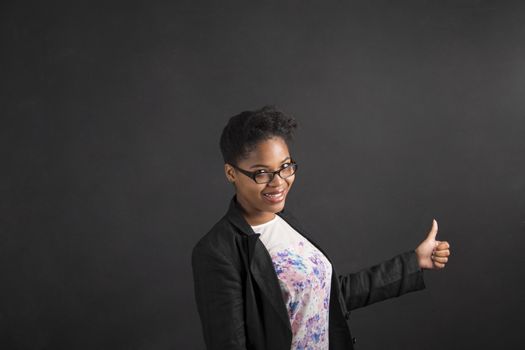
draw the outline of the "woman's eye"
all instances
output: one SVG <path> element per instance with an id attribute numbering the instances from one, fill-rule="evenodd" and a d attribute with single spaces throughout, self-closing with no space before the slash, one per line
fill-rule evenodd
<path id="1" fill-rule="evenodd" d="M 261 174 L 267 173 L 271 171 L 269 171 L 264 169 L 259 169 L 261 170 L 256 170 L 255 173 L 256 175 Z M 282 164 L 280 169 L 283 169 L 288 167 L 291 166 L 292 163 L 285 163 L 283 164 Z"/>

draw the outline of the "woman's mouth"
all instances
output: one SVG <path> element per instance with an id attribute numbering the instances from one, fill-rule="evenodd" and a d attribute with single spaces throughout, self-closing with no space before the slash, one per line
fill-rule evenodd
<path id="1" fill-rule="evenodd" d="M 265 193 L 263 195 L 264 198 L 271 203 L 278 203 L 284 200 L 284 199 L 286 192 L 285 190 L 279 190 L 281 191 L 277 191 Z"/>

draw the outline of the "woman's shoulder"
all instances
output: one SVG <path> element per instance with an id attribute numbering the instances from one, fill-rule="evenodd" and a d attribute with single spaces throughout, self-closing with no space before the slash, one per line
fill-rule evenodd
<path id="1" fill-rule="evenodd" d="M 239 233 L 227 218 L 225 215 L 220 220 L 215 223 L 207 233 L 198 240 L 193 249 L 193 254 L 199 253 L 207 255 L 215 253 L 230 254 L 238 245 L 241 238 Z"/>

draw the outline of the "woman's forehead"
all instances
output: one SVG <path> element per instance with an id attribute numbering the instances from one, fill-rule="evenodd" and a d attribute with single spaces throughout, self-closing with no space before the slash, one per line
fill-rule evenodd
<path id="1" fill-rule="evenodd" d="M 277 164 L 279 165 L 284 162 L 290 159 L 290 155 L 288 147 L 285 141 L 280 138 L 273 138 L 266 140 L 262 141 L 248 154 L 246 158 L 242 160 L 242 163 L 250 167 L 263 166 L 271 166 Z"/>

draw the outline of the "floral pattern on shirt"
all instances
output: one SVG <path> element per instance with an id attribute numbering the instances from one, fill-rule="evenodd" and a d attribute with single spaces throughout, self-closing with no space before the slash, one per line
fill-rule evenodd
<path id="1" fill-rule="evenodd" d="M 287 308 L 293 335 L 292 342 L 292 349 L 303 350 L 328 350 L 329 299 L 331 282 L 331 264 L 321 252 L 302 237 L 295 245 L 279 250 L 270 252 L 275 270 L 277 274 L 285 303 Z"/>

